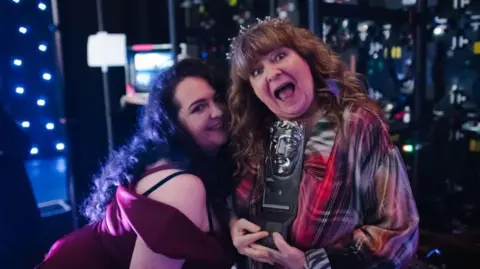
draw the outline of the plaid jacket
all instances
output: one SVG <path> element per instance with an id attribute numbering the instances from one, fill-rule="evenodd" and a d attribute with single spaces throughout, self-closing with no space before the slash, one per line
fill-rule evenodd
<path id="1" fill-rule="evenodd" d="M 419 218 L 406 171 L 399 150 L 391 143 L 387 127 L 377 116 L 360 107 L 350 107 L 345 110 L 343 126 L 344 140 L 340 139 L 339 130 L 324 117 L 316 125 L 306 144 L 303 168 L 303 176 L 300 188 L 297 217 L 292 226 L 287 242 L 305 252 L 308 269 L 333 268 L 404 268 L 410 261 L 416 250 L 418 239 L 418 228 Z M 259 211 L 263 188 L 262 180 L 254 174 L 249 174 L 240 181 L 236 189 L 235 202 L 238 216 L 250 219 Z M 269 265 L 248 261 L 248 268 L 270 268 Z"/>

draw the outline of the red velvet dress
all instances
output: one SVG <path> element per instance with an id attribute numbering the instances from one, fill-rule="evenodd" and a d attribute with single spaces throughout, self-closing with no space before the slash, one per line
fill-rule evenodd
<path id="1" fill-rule="evenodd" d="M 211 235 L 202 231 L 191 222 L 185 215 L 175 208 L 163 203 L 156 201 L 135 193 L 133 189 L 119 186 L 116 192 L 115 200 L 108 206 L 104 220 L 101 222 L 87 225 L 57 241 L 52 247 L 45 259 L 37 268 L 42 269 L 78 269 L 129 268 L 134 246 L 137 236 L 140 236 L 153 251 L 172 258 L 186 260 L 182 268 L 230 269 L 233 264 L 233 248 L 227 231 Z"/>

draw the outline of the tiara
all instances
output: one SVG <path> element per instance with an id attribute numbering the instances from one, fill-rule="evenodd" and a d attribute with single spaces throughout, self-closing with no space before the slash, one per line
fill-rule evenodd
<path id="1" fill-rule="evenodd" d="M 226 58 L 227 60 L 231 60 L 233 56 L 236 45 L 237 38 L 238 38 L 243 35 L 247 32 L 254 29 L 258 28 L 261 25 L 267 22 L 272 21 L 273 21 L 273 25 L 276 27 L 280 23 L 284 21 L 284 20 L 277 18 L 273 18 L 269 16 L 268 16 L 263 19 L 263 20 L 259 18 L 256 18 L 256 22 L 248 25 L 247 26 L 241 25 L 240 24 L 240 28 L 236 37 L 231 38 L 227 39 L 230 41 L 230 47 L 229 45 L 230 52 L 226 53 Z"/>

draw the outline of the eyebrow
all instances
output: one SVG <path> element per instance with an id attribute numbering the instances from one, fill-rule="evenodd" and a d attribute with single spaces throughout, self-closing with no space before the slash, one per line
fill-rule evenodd
<path id="1" fill-rule="evenodd" d="M 264 55 L 268 56 L 272 56 L 270 55 L 280 51 L 284 51 L 285 48 L 280 46 L 281 47 L 276 47 L 271 50 L 266 54 Z"/>
<path id="2" fill-rule="evenodd" d="M 193 108 L 192 107 L 200 103 L 202 103 L 208 101 L 204 98 L 200 98 L 202 99 L 199 99 L 195 101 L 191 104 L 190 103 L 189 110 Z"/>
<path id="3" fill-rule="evenodd" d="M 259 63 L 260 62 L 265 58 L 269 59 L 276 53 L 285 51 L 284 48 L 285 47 L 275 47 L 267 53 L 259 55 L 257 56 L 253 62 L 253 63 L 250 68 L 252 71 L 259 67 L 257 67 Z M 251 72 L 251 71 L 249 72 L 250 74 Z"/>

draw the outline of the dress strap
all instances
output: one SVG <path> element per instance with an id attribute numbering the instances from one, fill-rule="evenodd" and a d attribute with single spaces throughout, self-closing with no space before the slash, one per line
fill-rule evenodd
<path id="1" fill-rule="evenodd" d="M 171 169 L 175 168 L 175 166 L 169 163 L 165 163 L 163 164 L 148 168 L 146 168 L 144 172 L 141 176 L 140 178 L 143 178 L 147 176 L 162 170 Z"/>
<path id="2" fill-rule="evenodd" d="M 209 232 L 207 233 L 211 235 L 214 234 L 213 215 L 212 217 L 211 206 L 211 204 L 207 198 L 207 213 L 209 228 Z"/>
<path id="3" fill-rule="evenodd" d="M 146 197 L 152 193 L 154 191 L 167 182 L 177 176 L 183 174 L 188 174 L 188 172 L 186 171 L 178 171 L 168 176 L 160 181 L 150 188 L 145 192 L 142 195 Z M 161 169 L 160 169 L 156 171 L 163 170 Z"/>

